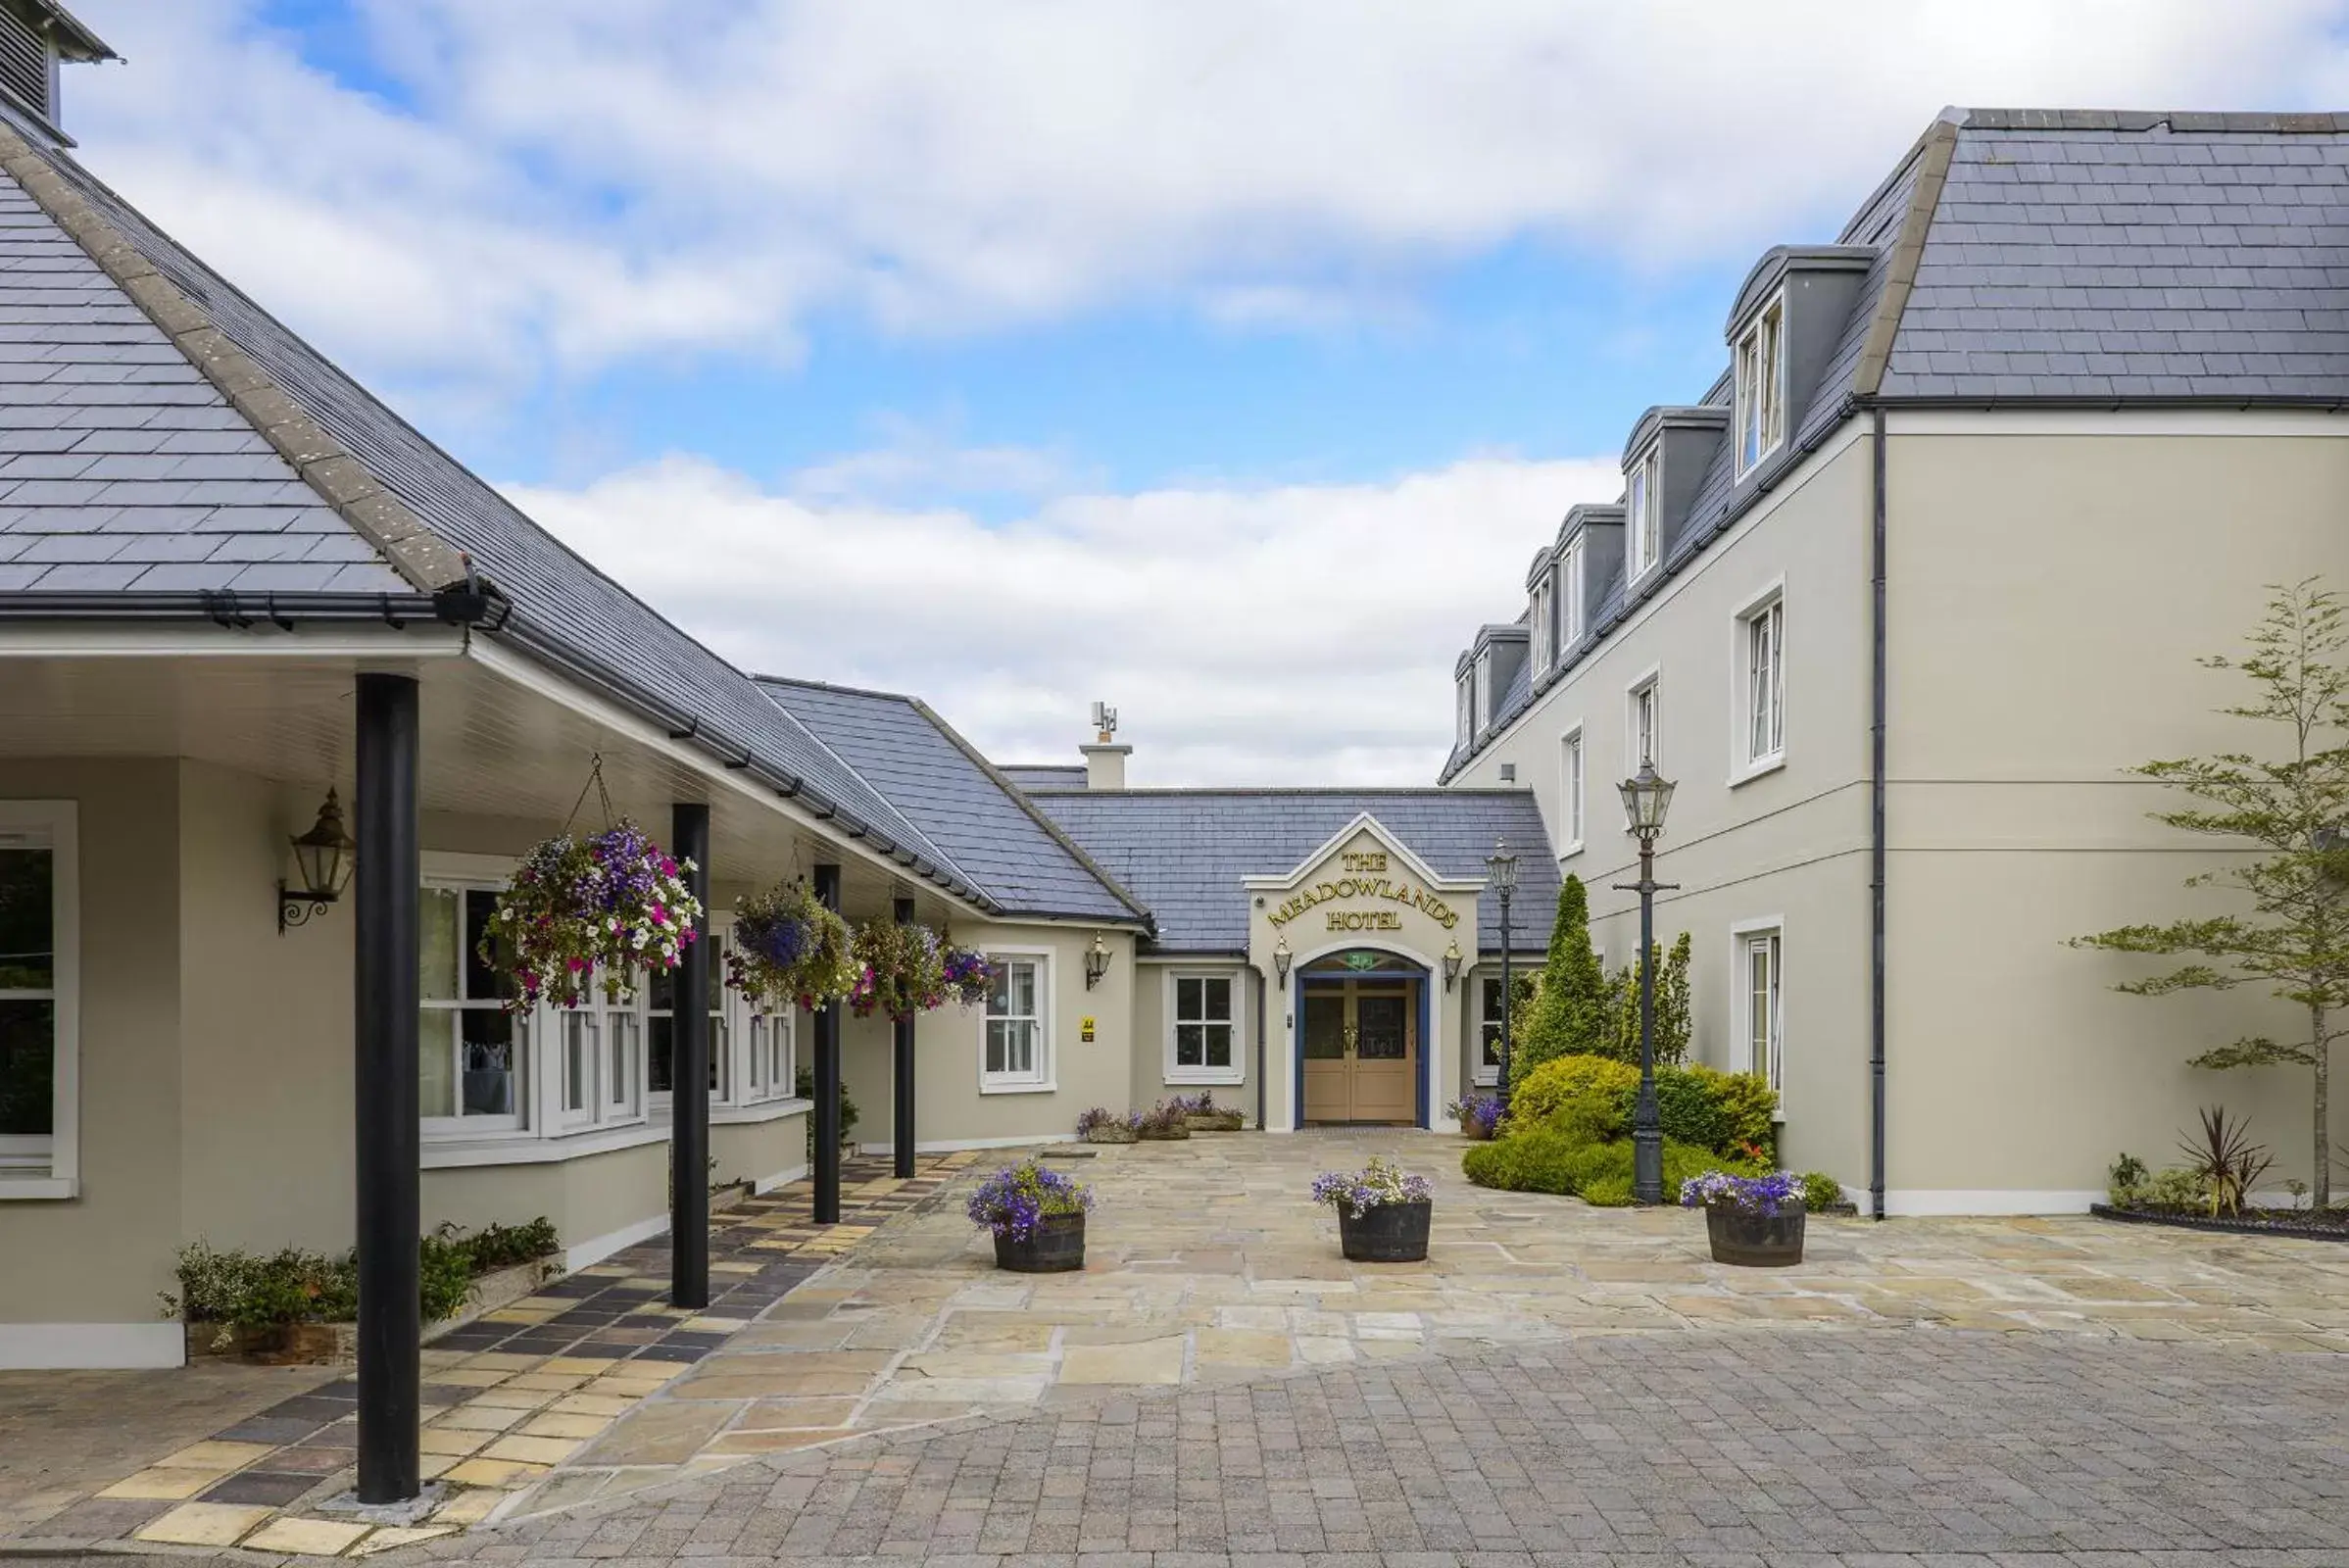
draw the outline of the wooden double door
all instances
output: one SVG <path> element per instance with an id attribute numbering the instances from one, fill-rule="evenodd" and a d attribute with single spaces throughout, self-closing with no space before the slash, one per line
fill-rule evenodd
<path id="1" fill-rule="evenodd" d="M 1366 979 L 1306 983 L 1303 1000 L 1301 1039 L 1305 1122 L 1416 1124 L 1420 1051 L 1418 980 Z"/>

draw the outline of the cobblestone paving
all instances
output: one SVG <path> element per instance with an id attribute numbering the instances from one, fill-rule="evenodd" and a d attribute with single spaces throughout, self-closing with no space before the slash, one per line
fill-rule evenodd
<path id="1" fill-rule="evenodd" d="M 2304 1568 L 2349 1560 L 2349 1357 L 2045 1335 L 1998 1335 L 1926 1328 L 1792 1336 L 1712 1331 L 1493 1348 L 1091 1402 L 1008 1421 L 965 1422 L 761 1461 L 612 1508 L 470 1533 L 383 1560 L 636 1564 L 954 1564 L 960 1568 L 1227 1568 L 1291 1563 L 1336 1568 L 1702 1563 L 1719 1565 L 2231 1564 Z"/>

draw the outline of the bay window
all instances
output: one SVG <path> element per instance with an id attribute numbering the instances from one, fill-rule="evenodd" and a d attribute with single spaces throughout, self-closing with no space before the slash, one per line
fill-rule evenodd
<path id="1" fill-rule="evenodd" d="M 468 1134 L 518 1130 L 525 1122 L 524 1043 L 517 1015 L 507 1008 L 510 985 L 480 956 L 479 947 L 494 914 L 499 891 L 495 887 L 427 883 L 419 896 L 420 1008 L 419 1013 L 419 1109 L 429 1131 Z"/>

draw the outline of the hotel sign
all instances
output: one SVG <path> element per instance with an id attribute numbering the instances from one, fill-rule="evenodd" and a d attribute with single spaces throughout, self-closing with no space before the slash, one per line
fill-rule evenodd
<path id="1" fill-rule="evenodd" d="M 1366 873 L 1385 870 L 1388 858 L 1384 853 L 1346 854 L 1343 865 L 1350 874 L 1302 888 L 1268 915 L 1269 922 L 1278 929 L 1319 905 L 1346 904 L 1354 907 L 1325 909 L 1326 929 L 1333 932 L 1400 931 L 1402 907 L 1417 909 L 1445 930 L 1456 927 L 1460 915 L 1440 897 L 1405 880 Z"/>

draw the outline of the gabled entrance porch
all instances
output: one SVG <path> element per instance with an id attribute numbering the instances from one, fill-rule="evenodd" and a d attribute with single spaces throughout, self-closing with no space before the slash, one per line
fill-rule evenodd
<path id="1" fill-rule="evenodd" d="M 1401 956 L 1371 949 L 1349 949 L 1315 960 L 1298 969 L 1299 1100 L 1305 1124 L 1427 1125 L 1428 1004 L 1426 969 Z"/>

